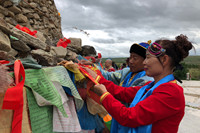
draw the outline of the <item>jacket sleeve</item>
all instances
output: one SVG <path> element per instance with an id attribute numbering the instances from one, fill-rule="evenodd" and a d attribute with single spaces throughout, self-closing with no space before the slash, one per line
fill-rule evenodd
<path id="1" fill-rule="evenodd" d="M 131 103 L 135 96 L 137 92 L 141 87 L 140 86 L 134 87 L 122 87 L 115 84 L 111 81 L 104 79 L 106 78 L 101 77 L 100 81 L 98 82 L 101 84 L 105 85 L 106 88 L 108 92 L 114 96 L 115 98 L 119 100 L 127 103 Z"/>
<path id="2" fill-rule="evenodd" d="M 113 82 L 118 85 L 119 85 L 122 79 L 122 76 L 130 70 L 126 68 L 122 70 L 120 70 L 113 72 L 109 72 L 104 70 L 100 67 L 98 65 L 98 68 L 104 77 L 104 78 Z"/>
<path id="3" fill-rule="evenodd" d="M 102 102 L 102 104 L 111 116 L 121 124 L 121 125 L 135 128 L 142 125 L 146 125 L 151 124 L 162 119 L 164 119 L 177 113 L 181 111 L 185 112 L 184 111 L 185 104 L 184 100 L 183 89 L 180 87 L 175 86 L 169 83 L 164 83 L 166 84 L 161 85 L 155 89 L 153 93 L 149 97 L 142 101 L 141 101 L 134 107 L 127 108 L 117 100 L 111 95 L 108 95 Z"/>

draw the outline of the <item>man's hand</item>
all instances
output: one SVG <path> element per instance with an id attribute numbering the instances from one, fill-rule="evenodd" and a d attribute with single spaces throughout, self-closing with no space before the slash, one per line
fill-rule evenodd
<path id="1" fill-rule="evenodd" d="M 81 64 L 86 65 L 90 65 L 94 64 L 90 61 L 86 60 L 83 60 L 83 59 L 78 62 Z"/>

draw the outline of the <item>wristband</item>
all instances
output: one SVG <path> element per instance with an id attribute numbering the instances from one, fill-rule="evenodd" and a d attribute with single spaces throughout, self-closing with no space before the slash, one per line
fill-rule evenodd
<path id="1" fill-rule="evenodd" d="M 97 75 L 98 76 L 94 79 L 98 82 L 99 82 L 101 78 L 101 76 Z"/>
<path id="2" fill-rule="evenodd" d="M 111 93 L 108 92 L 105 92 L 100 98 L 100 103 L 102 103 L 102 102 L 105 98 L 107 96 Z"/>

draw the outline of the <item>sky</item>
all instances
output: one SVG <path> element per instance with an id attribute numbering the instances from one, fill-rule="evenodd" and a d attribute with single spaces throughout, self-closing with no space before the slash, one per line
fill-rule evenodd
<path id="1" fill-rule="evenodd" d="M 81 38 L 82 40 L 82 46 L 87 45 L 93 46 L 97 52 L 102 54 L 103 58 L 124 57 L 129 57 L 129 52 L 130 46 L 134 43 L 146 42 L 149 40 L 154 41 L 161 38 L 174 39 L 177 35 L 183 34 L 187 36 L 189 40 L 194 44 L 195 50 L 191 50 L 190 55 L 200 55 L 200 6 L 200 0 L 131 0 L 54 0 L 59 13 L 61 14 L 61 20 L 62 32 L 65 38 L 70 38 L 68 37 Z"/>

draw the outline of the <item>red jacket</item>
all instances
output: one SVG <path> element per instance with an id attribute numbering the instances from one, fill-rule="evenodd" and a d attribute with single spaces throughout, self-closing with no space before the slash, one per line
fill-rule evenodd
<path id="1" fill-rule="evenodd" d="M 107 90 L 113 95 L 108 95 L 102 102 L 102 104 L 112 117 L 120 123 L 121 125 L 134 128 L 139 126 L 152 124 L 152 133 L 174 133 L 178 132 L 178 127 L 184 115 L 185 103 L 184 95 L 183 92 L 183 88 L 178 85 L 174 83 L 165 83 L 157 87 L 153 92 L 151 96 L 140 102 L 134 107 L 128 108 L 126 107 L 117 100 L 123 101 L 127 103 L 131 103 L 133 100 L 137 92 L 141 87 L 123 87 L 115 85 L 114 83 L 103 78 L 101 78 L 99 82 L 100 83 L 105 85 Z"/>

